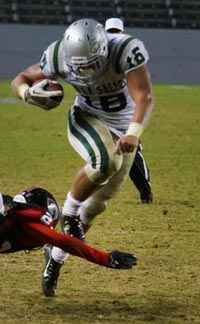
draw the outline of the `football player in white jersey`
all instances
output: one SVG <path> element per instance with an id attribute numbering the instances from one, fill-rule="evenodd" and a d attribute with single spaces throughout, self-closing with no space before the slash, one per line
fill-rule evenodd
<path id="1" fill-rule="evenodd" d="M 153 199 L 152 191 L 151 186 L 150 180 L 149 169 L 144 158 L 142 152 L 142 148 L 143 150 L 141 143 L 139 142 L 137 150 L 135 156 L 135 158 L 131 167 L 129 173 L 130 178 L 136 187 L 140 194 L 140 198 L 141 202 L 147 204 L 152 203 Z M 124 33 L 124 24 L 122 20 L 118 18 L 112 18 L 106 19 L 105 26 L 105 30 L 110 33 Z"/>
<path id="2" fill-rule="evenodd" d="M 50 44 L 42 56 L 40 63 L 31 66 L 18 74 L 12 82 L 12 88 L 18 97 L 23 99 L 32 104 L 37 104 L 38 97 L 52 97 L 54 93 L 45 90 L 46 81 L 35 83 L 36 80 L 62 78 L 76 89 L 77 93 L 74 103 L 68 114 L 68 140 L 73 147 L 85 162 L 84 166 L 77 172 L 72 183 L 63 206 L 61 220 L 63 231 L 73 235 L 81 240 L 85 239 L 84 234 L 91 225 L 94 218 L 105 210 L 107 203 L 118 191 L 128 176 L 137 148 L 139 140 L 150 119 L 153 103 L 152 85 L 149 72 L 147 67 L 148 53 L 142 41 L 125 34 L 108 34 L 100 23 L 93 19 L 88 18 L 75 21 L 67 28 L 62 39 Z M 53 296 L 57 285 L 56 264 L 59 268 L 68 255 L 63 251 L 54 247 L 50 256 L 44 273 L 42 285 L 44 296 Z M 55 91 L 55 97 L 59 95 L 59 91 Z"/>

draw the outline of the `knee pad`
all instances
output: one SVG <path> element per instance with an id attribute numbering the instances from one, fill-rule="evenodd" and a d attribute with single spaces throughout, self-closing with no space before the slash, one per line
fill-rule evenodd
<path id="1" fill-rule="evenodd" d="M 106 208 L 107 203 L 104 201 L 97 198 L 91 197 L 86 200 L 80 208 L 80 216 L 81 222 L 85 225 L 87 225 L 91 223 L 96 216 L 104 212 Z"/>
<path id="2" fill-rule="evenodd" d="M 99 165 L 96 165 L 96 168 L 93 168 L 88 162 L 85 167 L 85 171 L 88 177 L 93 183 L 97 184 L 102 185 L 106 184 L 111 177 L 119 170 L 122 164 L 122 156 L 120 155 L 112 154 L 112 157 L 110 154 L 108 165 L 103 169 L 105 170 L 101 170 Z"/>

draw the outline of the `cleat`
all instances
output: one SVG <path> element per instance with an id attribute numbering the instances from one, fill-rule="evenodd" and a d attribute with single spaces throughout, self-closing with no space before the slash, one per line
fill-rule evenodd
<path id="1" fill-rule="evenodd" d="M 64 233 L 73 235 L 73 236 L 82 241 L 85 242 L 85 237 L 83 228 L 82 224 L 80 220 L 80 217 L 70 216 L 64 215 L 62 214 L 60 218 L 61 226 L 61 228 Z"/>
<path id="2" fill-rule="evenodd" d="M 116 251 L 113 251 L 109 254 L 110 258 L 108 266 L 108 268 L 117 269 L 131 269 L 132 267 L 137 265 L 137 258 L 135 254 L 128 253 L 115 250 Z"/>
<path id="3" fill-rule="evenodd" d="M 153 196 L 151 192 L 141 192 L 140 195 L 140 199 L 142 204 L 151 204 L 153 201 Z"/>
<path id="4" fill-rule="evenodd" d="M 44 249 L 45 261 L 45 268 L 42 279 L 42 288 L 43 294 L 47 297 L 54 297 L 57 286 L 57 282 L 62 264 L 58 263 L 52 258 L 51 253 L 52 247 L 51 245 L 47 245 Z"/>
<path id="5" fill-rule="evenodd" d="M 51 256 L 51 254 L 53 246 L 49 244 L 46 244 L 44 247 L 43 251 L 44 251 L 45 264 L 45 268 Z"/>

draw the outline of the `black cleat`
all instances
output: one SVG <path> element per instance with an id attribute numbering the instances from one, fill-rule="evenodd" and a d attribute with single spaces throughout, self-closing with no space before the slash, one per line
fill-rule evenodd
<path id="1" fill-rule="evenodd" d="M 57 287 L 57 282 L 62 264 L 58 263 L 52 258 L 51 254 L 52 246 L 48 245 L 44 247 L 45 260 L 46 264 L 42 279 L 42 288 L 43 294 L 47 297 L 54 297 L 55 295 L 55 291 Z"/>
<path id="2" fill-rule="evenodd" d="M 153 196 L 151 192 L 144 192 L 140 193 L 140 199 L 142 204 L 151 204 L 153 201 Z"/>
<path id="3" fill-rule="evenodd" d="M 64 233 L 73 235 L 73 236 L 82 241 L 85 242 L 85 237 L 83 228 L 82 224 L 80 220 L 80 217 L 71 216 L 67 216 L 62 214 L 60 218 L 61 226 L 61 228 Z"/>
<path id="4" fill-rule="evenodd" d="M 109 254 L 110 258 L 108 266 L 108 268 L 117 269 L 131 269 L 132 267 L 137 265 L 137 258 L 135 254 L 128 253 L 115 250 L 116 251 L 113 251 Z"/>

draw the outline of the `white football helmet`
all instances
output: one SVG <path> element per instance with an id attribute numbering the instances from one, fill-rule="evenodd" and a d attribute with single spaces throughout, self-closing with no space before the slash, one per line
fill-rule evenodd
<path id="1" fill-rule="evenodd" d="M 108 42 L 106 33 L 102 25 L 97 21 L 93 19 L 87 18 L 89 19 L 81 19 L 76 21 L 69 26 L 65 32 L 63 42 L 63 48 L 64 60 L 69 70 L 73 73 L 76 78 L 87 83 L 91 82 L 94 78 L 98 77 L 102 74 L 106 67 L 107 58 L 108 52 Z"/>

